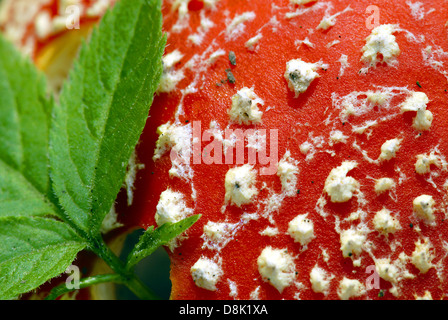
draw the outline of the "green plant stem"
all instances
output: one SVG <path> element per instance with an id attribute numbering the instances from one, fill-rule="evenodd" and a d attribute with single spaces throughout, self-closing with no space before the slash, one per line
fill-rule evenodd
<path id="1" fill-rule="evenodd" d="M 98 275 L 81 279 L 79 281 L 79 288 L 76 289 L 81 289 L 86 288 L 90 286 L 108 282 L 122 283 L 121 275 L 113 273 L 115 274 L 108 274 Z M 52 289 L 49 295 L 44 300 L 54 300 L 64 294 L 72 291 L 75 289 L 69 289 L 65 283 Z"/>
<path id="2" fill-rule="evenodd" d="M 141 300 L 160 300 L 162 299 L 138 279 L 132 269 L 130 271 L 125 265 L 111 250 L 104 241 L 101 235 L 96 236 L 94 235 L 90 235 L 80 228 L 69 219 L 64 216 L 63 210 L 59 211 L 61 217 L 71 226 L 75 229 L 82 238 L 87 239 L 90 244 L 89 249 L 104 261 L 115 273 L 115 277 L 110 277 L 98 278 L 99 281 L 106 282 L 112 282 L 125 285 L 130 290 Z M 94 281 L 93 277 L 89 277 L 85 282 L 84 288 L 97 283 L 91 283 Z M 65 287 L 64 292 L 62 288 L 58 289 L 61 293 L 52 299 L 54 299 L 63 294 L 70 291 L 64 284 L 59 287 Z M 57 206 L 55 208 L 60 209 Z M 57 294 L 57 290 L 56 292 L 53 294 Z"/>
<path id="3" fill-rule="evenodd" d="M 127 270 L 124 264 L 110 249 L 105 243 L 102 238 L 96 238 L 94 242 L 94 246 L 92 246 L 91 250 L 104 260 L 107 265 L 120 277 L 119 281 L 114 281 L 126 285 L 137 297 L 143 300 L 160 300 L 161 298 L 157 296 L 154 292 L 140 281 L 136 276 L 133 270 Z"/>
<path id="4" fill-rule="evenodd" d="M 138 278 L 133 274 L 134 276 L 126 283 L 125 284 L 134 294 L 142 300 L 161 300 L 161 298 L 157 295 L 149 288 Z"/>

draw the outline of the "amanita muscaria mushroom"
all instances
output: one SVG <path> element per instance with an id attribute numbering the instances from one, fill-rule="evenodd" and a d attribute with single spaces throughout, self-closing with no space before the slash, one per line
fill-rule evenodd
<path id="1" fill-rule="evenodd" d="M 447 213 L 448 161 L 447 64 L 448 60 L 447 5 L 444 0 L 414 1 L 339 1 L 276 0 L 272 1 L 174 0 L 163 3 L 164 29 L 169 39 L 164 60 L 165 72 L 137 150 L 137 159 L 145 168 L 138 171 L 131 206 L 124 195 L 118 209 L 121 221 L 129 226 L 149 227 L 198 213 L 203 216 L 192 228 L 167 247 L 171 260 L 172 299 L 408 299 L 421 298 L 444 299 L 448 290 L 448 238 Z"/>

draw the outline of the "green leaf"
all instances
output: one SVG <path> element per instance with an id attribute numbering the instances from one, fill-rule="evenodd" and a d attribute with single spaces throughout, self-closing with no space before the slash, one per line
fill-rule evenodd
<path id="1" fill-rule="evenodd" d="M 29 59 L 24 57 L 8 42 L 0 35 L 0 174 L 0 216 L 19 215 L 54 215 L 56 210 L 49 200 L 52 196 L 49 177 L 48 145 L 49 139 L 49 131 L 53 101 L 46 93 L 46 84 L 44 76 L 39 73 Z"/>
<path id="2" fill-rule="evenodd" d="M 150 255 L 158 248 L 169 243 L 173 239 L 181 234 L 193 225 L 202 215 L 194 215 L 175 223 L 166 223 L 155 229 L 151 225 L 140 238 L 138 242 L 129 254 L 127 258 L 126 267 L 129 270 L 144 258 Z"/>
<path id="3" fill-rule="evenodd" d="M 0 37 L 0 167 L 0 299 L 12 299 L 37 287 L 64 272 L 81 250 L 88 248 L 104 259 L 128 287 L 140 297 L 149 298 L 154 297 L 111 251 L 105 244 L 100 233 L 102 221 L 112 206 L 125 178 L 127 166 L 145 124 L 162 72 L 162 56 L 166 40 L 162 33 L 161 0 L 121 0 L 103 17 L 99 26 L 92 33 L 89 44 L 83 44 L 80 54 L 60 95 L 60 103 L 56 104 L 46 95 L 44 78 L 36 71 L 32 63 L 18 54 L 13 47 Z"/>
<path id="4" fill-rule="evenodd" d="M 88 45 L 82 47 L 79 57 L 60 96 L 60 106 L 55 107 L 54 120 L 50 136 L 50 157 L 51 173 L 55 192 L 59 199 L 60 203 L 76 226 L 91 235 L 97 233 L 105 216 L 110 210 L 122 185 L 126 172 L 127 165 L 145 124 L 162 71 L 162 64 L 161 60 L 166 40 L 161 31 L 162 21 L 161 0 L 121 0 L 103 18 L 98 29 L 94 30 Z"/>
<path id="5" fill-rule="evenodd" d="M 40 217 L 0 217 L 0 299 L 12 299 L 23 293 L 29 292 L 49 280 L 61 274 L 74 260 L 78 252 L 84 249 L 87 244 L 65 223 L 51 219 Z"/>

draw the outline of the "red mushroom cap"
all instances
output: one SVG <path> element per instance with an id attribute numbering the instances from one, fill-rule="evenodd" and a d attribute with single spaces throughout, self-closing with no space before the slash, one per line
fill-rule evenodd
<path id="1" fill-rule="evenodd" d="M 191 214 L 202 214 L 201 220 L 166 248 L 171 258 L 172 299 L 382 299 L 447 298 L 447 202 L 448 170 L 447 156 L 448 116 L 446 111 L 448 50 L 446 20 L 448 9 L 444 0 L 414 1 L 333 1 L 283 0 L 263 1 L 199 0 L 173 0 L 163 3 L 164 29 L 168 37 L 163 80 L 150 111 L 147 125 L 137 149 L 137 161 L 145 166 L 137 172 L 132 200 L 120 193 L 121 220 L 129 226 L 146 227 L 180 219 Z M 31 21 L 27 32 L 34 37 L 36 30 Z M 52 16 L 58 9 L 47 1 Z"/>

